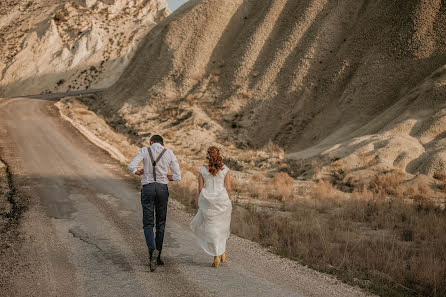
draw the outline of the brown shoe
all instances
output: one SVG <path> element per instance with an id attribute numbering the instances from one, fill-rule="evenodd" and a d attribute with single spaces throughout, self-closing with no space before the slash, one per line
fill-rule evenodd
<path id="1" fill-rule="evenodd" d="M 223 263 L 227 262 L 226 252 L 225 254 L 224 252 L 221 256 L 221 262 Z"/>
<path id="2" fill-rule="evenodd" d="M 214 262 L 212 263 L 212 267 L 218 268 L 218 267 L 220 263 L 220 257 L 218 256 L 214 256 Z"/>

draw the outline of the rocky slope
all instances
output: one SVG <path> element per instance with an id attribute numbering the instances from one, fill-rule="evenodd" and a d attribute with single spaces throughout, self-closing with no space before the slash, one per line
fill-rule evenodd
<path id="1" fill-rule="evenodd" d="M 11 96 L 49 92 L 108 87 L 117 79 L 133 54 L 140 39 L 159 21 L 169 14 L 166 1 L 162 0 L 44 0 L 10 0 L 0 2 L 0 96 Z"/>
<path id="2" fill-rule="evenodd" d="M 191 0 L 150 31 L 122 76 L 100 99 L 100 111 L 112 120 L 123 116 L 126 125 L 139 132 L 146 131 L 168 133 L 185 151 L 198 152 L 209 143 L 220 143 L 236 157 L 246 148 L 258 149 L 272 143 L 285 149 L 288 157 L 299 160 L 317 159 L 321 167 L 332 166 L 335 161 L 339 167 L 360 172 L 363 168 L 382 170 L 398 169 L 408 174 L 423 174 L 446 173 L 446 6 L 444 1 L 365 1 L 289 0 L 245 1 Z"/>

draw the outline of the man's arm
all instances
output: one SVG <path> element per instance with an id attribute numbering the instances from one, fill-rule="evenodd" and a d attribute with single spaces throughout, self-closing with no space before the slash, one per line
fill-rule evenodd
<path id="1" fill-rule="evenodd" d="M 173 152 L 172 153 L 172 160 L 170 164 L 170 169 L 172 173 L 172 175 L 168 175 L 168 179 L 171 181 L 179 181 L 181 180 L 181 176 L 180 167 L 177 159 Z"/>
<path id="2" fill-rule="evenodd" d="M 137 169 L 139 165 L 143 159 L 143 148 L 141 148 L 138 152 L 134 158 L 128 166 L 128 170 L 132 173 L 134 174 L 141 175 L 143 171 L 137 170 Z"/>

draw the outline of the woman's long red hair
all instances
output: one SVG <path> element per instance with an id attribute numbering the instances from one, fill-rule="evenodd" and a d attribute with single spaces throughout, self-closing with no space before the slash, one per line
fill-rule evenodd
<path id="1" fill-rule="evenodd" d="M 214 176 L 223 168 L 222 157 L 218 148 L 214 146 L 212 146 L 208 148 L 207 152 L 207 156 L 209 163 L 208 162 L 209 168 L 209 172 Z"/>

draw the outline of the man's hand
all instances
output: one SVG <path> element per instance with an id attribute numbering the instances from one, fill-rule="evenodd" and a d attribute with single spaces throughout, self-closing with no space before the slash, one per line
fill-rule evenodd
<path id="1" fill-rule="evenodd" d="M 144 169 L 140 169 L 136 171 L 135 174 L 139 176 L 143 175 L 144 171 Z"/>
<path id="2" fill-rule="evenodd" d="M 167 177 L 169 181 L 173 181 L 173 175 L 167 175 Z"/>

